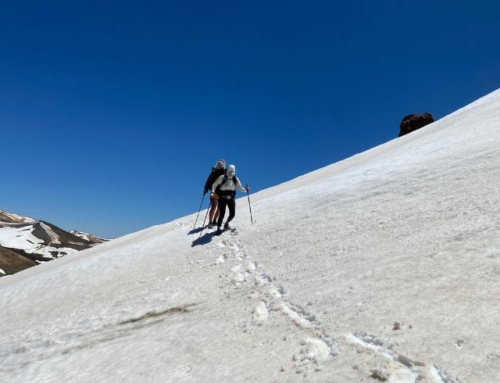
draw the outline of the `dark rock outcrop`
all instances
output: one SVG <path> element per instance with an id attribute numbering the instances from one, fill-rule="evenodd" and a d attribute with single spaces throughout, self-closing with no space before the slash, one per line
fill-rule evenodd
<path id="1" fill-rule="evenodd" d="M 426 112 L 422 114 L 412 114 L 405 116 L 401 122 L 400 127 L 399 137 L 412 132 L 421 128 L 435 121 L 431 113 Z"/>

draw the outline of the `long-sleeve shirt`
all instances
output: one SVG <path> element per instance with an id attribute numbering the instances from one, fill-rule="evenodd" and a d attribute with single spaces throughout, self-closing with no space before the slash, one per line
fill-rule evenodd
<path id="1" fill-rule="evenodd" d="M 234 176 L 230 178 L 224 175 L 218 177 L 212 186 L 212 192 L 215 192 L 218 186 L 221 185 L 221 186 L 218 192 L 220 196 L 228 196 L 235 195 L 236 188 L 243 192 L 248 191 L 241 184 L 240 180 Z M 226 177 L 227 181 L 224 180 Z M 236 182 L 233 181 L 236 179 Z"/>

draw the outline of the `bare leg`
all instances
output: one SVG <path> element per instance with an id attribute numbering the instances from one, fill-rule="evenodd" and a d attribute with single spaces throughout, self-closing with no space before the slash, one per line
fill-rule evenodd
<path id="1" fill-rule="evenodd" d="M 218 207 L 218 202 L 217 198 L 210 198 L 210 205 L 211 205 L 209 213 L 209 224 L 210 224 L 215 220 L 213 219 L 217 219 L 219 214 Z"/>

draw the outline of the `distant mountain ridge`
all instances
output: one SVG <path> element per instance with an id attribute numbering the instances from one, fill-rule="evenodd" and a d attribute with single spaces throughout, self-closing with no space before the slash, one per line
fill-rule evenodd
<path id="1" fill-rule="evenodd" d="M 68 232 L 48 222 L 0 210 L 0 276 L 10 275 L 30 267 L 73 253 L 89 248 L 106 241 L 106 240 L 87 233 L 76 231 Z"/>
<path id="2" fill-rule="evenodd" d="M 108 241 L 110 239 L 101 238 L 85 232 L 75 230 L 71 230 L 70 233 L 76 236 L 84 239 L 91 242 L 96 243 L 100 243 Z"/>

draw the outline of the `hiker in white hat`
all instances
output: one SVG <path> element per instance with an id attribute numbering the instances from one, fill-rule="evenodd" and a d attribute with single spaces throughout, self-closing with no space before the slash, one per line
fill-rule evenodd
<path id="1" fill-rule="evenodd" d="M 217 228 L 216 235 L 220 235 L 222 232 L 221 228 L 227 206 L 229 209 L 229 215 L 224 225 L 224 229 L 229 228 L 229 222 L 235 217 L 235 204 L 236 188 L 243 192 L 248 192 L 250 189 L 247 184 L 244 188 L 235 174 L 235 165 L 229 165 L 226 175 L 219 176 L 212 186 L 212 192 L 211 197 L 213 196 L 218 199 L 218 206 L 219 216 L 217 222 Z"/>

